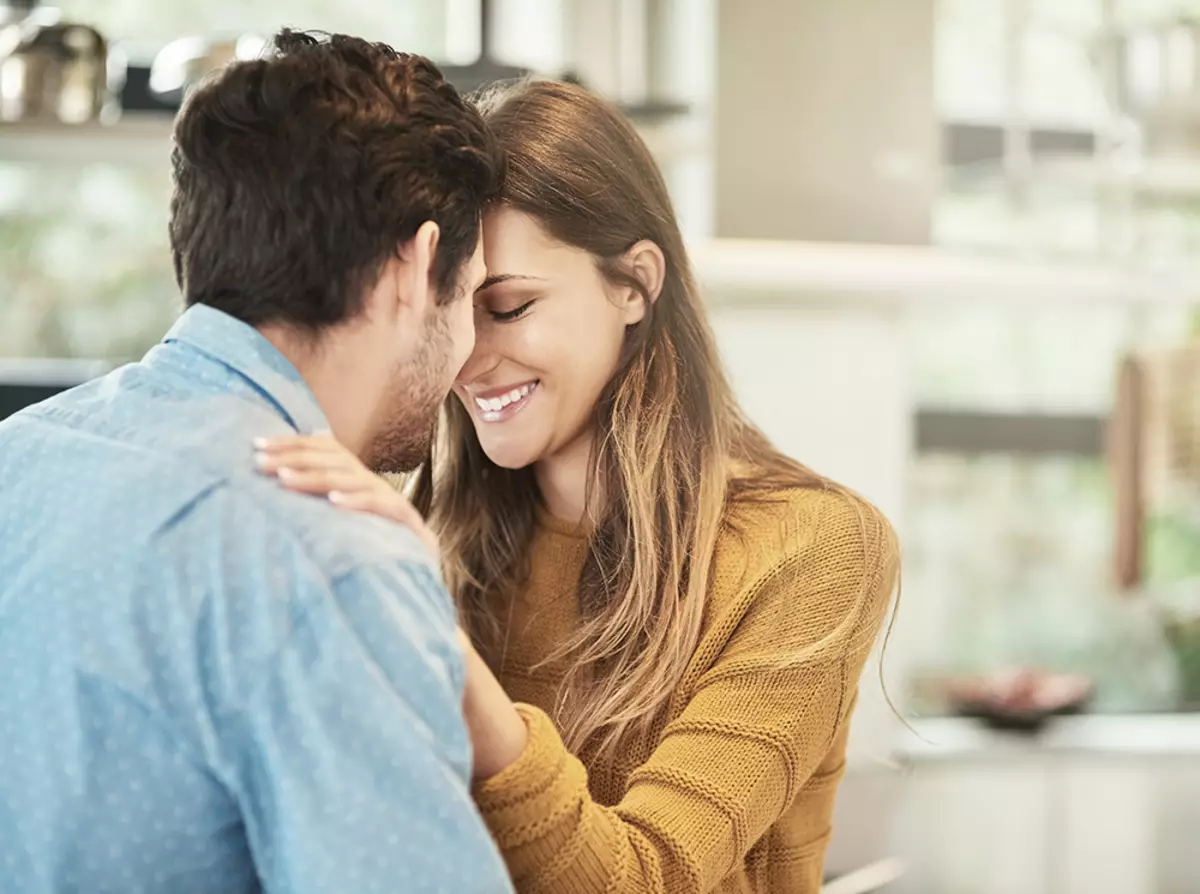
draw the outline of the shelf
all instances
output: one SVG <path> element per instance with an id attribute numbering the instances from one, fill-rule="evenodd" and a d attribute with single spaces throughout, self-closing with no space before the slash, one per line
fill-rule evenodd
<path id="1" fill-rule="evenodd" d="M 173 117 L 165 113 L 127 113 L 112 124 L 89 123 L 78 125 L 0 122 L 0 163 L 12 162 L 78 166 L 90 164 L 111 164 L 165 167 L 170 157 Z M 659 158 L 701 155 L 708 146 L 708 138 L 672 119 L 639 124 L 639 130 L 652 152 Z"/>
<path id="2" fill-rule="evenodd" d="M 77 359 L 0 358 L 0 386 L 29 386 L 69 388 L 109 371 L 110 365 L 104 361 Z"/>
<path id="3" fill-rule="evenodd" d="M 170 158 L 173 117 L 165 114 L 128 114 L 111 124 L 93 122 L 77 125 L 26 122 L 18 123 L 0 122 L 0 163 L 8 162 L 79 166 L 88 164 L 161 165 L 165 171 Z"/>

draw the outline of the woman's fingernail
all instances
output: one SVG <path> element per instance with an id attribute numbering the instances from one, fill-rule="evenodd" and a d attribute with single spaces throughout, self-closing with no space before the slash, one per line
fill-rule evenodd
<path id="1" fill-rule="evenodd" d="M 253 445 L 256 449 L 261 450 L 266 449 L 270 444 L 270 439 L 265 437 L 255 437 L 252 442 Z"/>
<path id="2" fill-rule="evenodd" d="M 345 493 L 338 491 L 330 491 L 327 496 L 329 501 L 335 504 L 341 504 L 347 501 L 347 496 Z"/>
<path id="3" fill-rule="evenodd" d="M 268 467 L 271 461 L 271 456 L 261 452 L 256 452 L 254 459 L 256 465 L 260 468 L 264 468 Z"/>
<path id="4" fill-rule="evenodd" d="M 277 470 L 277 474 L 280 479 L 285 481 L 297 478 L 299 474 L 296 470 L 290 468 L 284 467 Z"/>

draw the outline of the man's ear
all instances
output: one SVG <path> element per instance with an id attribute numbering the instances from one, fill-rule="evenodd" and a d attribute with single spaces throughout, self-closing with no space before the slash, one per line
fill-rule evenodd
<path id="1" fill-rule="evenodd" d="M 400 247 L 398 254 L 403 264 L 403 271 L 398 281 L 397 301 L 419 316 L 423 316 L 427 307 L 434 297 L 433 273 L 436 262 L 436 253 L 440 237 L 440 228 L 434 221 L 425 221 L 409 242 Z"/>
<path id="2" fill-rule="evenodd" d="M 663 287 L 666 270 L 665 256 L 659 246 L 651 240 L 640 240 L 629 249 L 625 257 L 625 263 L 627 268 L 641 284 L 645 295 L 652 302 L 656 302 Z M 624 298 L 624 307 L 627 326 L 640 322 L 645 316 L 646 311 L 644 294 L 636 290 L 631 290 Z"/>

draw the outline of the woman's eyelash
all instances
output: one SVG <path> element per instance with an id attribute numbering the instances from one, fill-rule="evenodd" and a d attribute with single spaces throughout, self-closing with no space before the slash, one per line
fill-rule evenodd
<path id="1" fill-rule="evenodd" d="M 491 314 L 494 320 L 498 322 L 510 322 L 516 320 L 529 310 L 529 309 L 535 302 L 532 299 L 524 304 L 510 311 L 502 312 L 492 312 Z"/>

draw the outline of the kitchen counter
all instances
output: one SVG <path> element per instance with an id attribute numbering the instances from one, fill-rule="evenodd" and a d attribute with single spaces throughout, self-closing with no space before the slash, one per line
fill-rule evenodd
<path id="1" fill-rule="evenodd" d="M 912 722 L 915 732 L 904 730 L 894 755 L 901 763 L 910 764 L 945 761 L 1007 761 L 1024 757 L 1042 759 L 1050 757 L 1145 758 L 1188 758 L 1200 761 L 1200 713 L 1116 715 L 1087 714 L 1057 718 L 1036 735 L 1002 732 L 989 729 L 979 722 L 963 718 L 933 718 Z"/>

